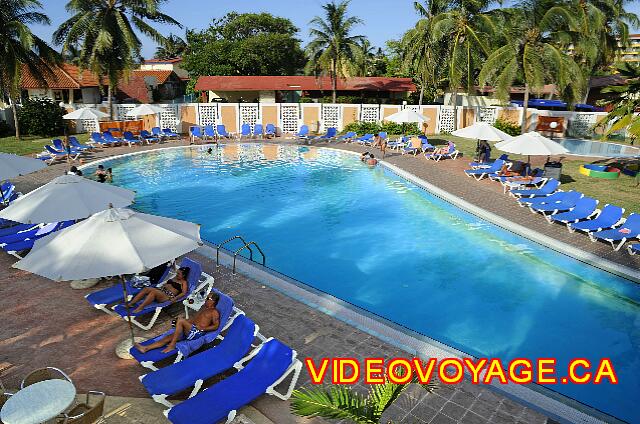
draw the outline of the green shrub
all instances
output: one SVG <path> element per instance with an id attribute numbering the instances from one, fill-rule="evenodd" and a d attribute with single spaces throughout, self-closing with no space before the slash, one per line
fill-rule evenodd
<path id="1" fill-rule="evenodd" d="M 370 122 L 357 121 L 349 124 L 345 126 L 343 131 L 346 132 L 352 131 L 358 134 L 362 134 L 369 133 L 373 134 L 377 133 L 381 131 L 381 127 L 378 123 Z"/>
<path id="2" fill-rule="evenodd" d="M 508 121 L 498 119 L 493 125 L 496 128 L 512 136 L 517 136 L 521 134 L 521 126 L 515 123 Z"/>
<path id="3" fill-rule="evenodd" d="M 385 122 L 381 125 L 377 123 L 357 121 L 349 124 L 344 127 L 344 132 L 352 131 L 361 134 L 369 133 L 374 134 L 381 132 L 386 132 L 390 135 L 411 134 L 417 134 L 421 133 L 416 123 L 409 124 L 405 124 L 403 130 L 403 125 L 401 124 L 390 122 Z"/>
<path id="4" fill-rule="evenodd" d="M 13 129 L 8 123 L 4 121 L 0 121 L 0 137 L 6 137 L 12 134 L 13 133 Z"/>
<path id="5" fill-rule="evenodd" d="M 18 110 L 18 119 L 20 127 L 22 133 L 28 135 L 49 136 L 60 135 L 64 133 L 65 126 L 65 122 L 62 117 L 66 112 L 53 100 L 46 98 L 40 98 L 36 99 L 30 99 L 23 101 L 22 105 Z"/>
<path id="6" fill-rule="evenodd" d="M 390 135 L 413 134 L 421 134 L 422 132 L 416 123 L 401 124 L 393 122 L 384 122 L 381 129 L 384 132 L 388 132 L 386 133 Z"/>

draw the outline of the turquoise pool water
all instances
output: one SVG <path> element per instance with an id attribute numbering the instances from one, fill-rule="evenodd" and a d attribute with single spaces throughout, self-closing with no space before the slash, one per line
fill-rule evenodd
<path id="1" fill-rule="evenodd" d="M 267 255 L 267 265 L 272 268 L 405 327 L 476 356 L 498 357 L 508 360 L 517 357 L 557 357 L 560 365 L 575 357 L 611 358 L 621 382 L 617 385 L 556 385 L 554 390 L 628 422 L 640 422 L 640 289 L 637 284 L 584 264 L 501 229 L 440 200 L 412 184 L 379 167 L 372 169 L 361 164 L 356 156 L 327 149 L 249 144 L 214 148 L 212 155 L 195 149 L 171 149 L 107 161 L 104 167 L 113 167 L 114 183 L 138 191 L 135 207 L 142 211 L 202 223 L 202 237 L 216 244 L 238 233 L 259 243 Z M 337 357 L 348 352 L 334 352 Z"/>

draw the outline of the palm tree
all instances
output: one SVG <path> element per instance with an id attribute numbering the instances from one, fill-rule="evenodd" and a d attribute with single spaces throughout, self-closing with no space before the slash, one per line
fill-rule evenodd
<path id="1" fill-rule="evenodd" d="M 346 420 L 360 424 L 379 424 L 382 414 L 390 407 L 411 384 L 418 384 L 416 379 L 406 384 L 394 384 L 385 379 L 385 383 L 372 385 L 366 397 L 357 393 L 351 387 L 343 386 L 332 386 L 325 388 L 302 389 L 294 391 L 291 409 L 294 414 L 304 417 L 321 417 L 327 419 Z M 432 393 L 437 389 L 437 383 L 430 381 L 425 384 L 420 384 L 427 392 Z"/>
<path id="2" fill-rule="evenodd" d="M 155 57 L 159 59 L 173 59 L 181 57 L 185 50 L 187 46 L 185 41 L 181 38 L 173 34 L 169 34 L 164 43 L 158 46 L 155 52 Z"/>
<path id="3" fill-rule="evenodd" d="M 181 26 L 177 21 L 160 11 L 160 4 L 165 0 L 70 0 L 65 7 L 73 16 L 59 26 L 53 35 L 54 43 L 63 45 L 63 52 L 69 50 L 71 46 L 80 46 L 80 65 L 90 70 L 100 78 L 105 74 L 108 81 L 108 101 L 110 114 L 113 118 L 112 94 L 119 80 L 135 67 L 136 62 L 141 55 L 142 43 L 135 30 L 145 34 L 161 45 L 166 39 L 146 21 Z"/>
<path id="4" fill-rule="evenodd" d="M 307 73 L 329 73 L 332 83 L 332 101 L 336 103 L 337 89 L 337 81 L 339 77 L 343 77 L 346 69 L 350 67 L 357 55 L 364 37 L 360 35 L 351 35 L 353 27 L 361 22 L 360 18 L 347 16 L 347 8 L 350 0 L 346 0 L 339 3 L 332 2 L 323 5 L 324 17 L 317 16 L 310 21 L 310 35 L 312 39 L 306 48 L 310 59 L 306 67 Z"/>
<path id="5" fill-rule="evenodd" d="M 452 9 L 444 11 L 433 16 L 431 25 L 432 37 L 438 41 L 446 41 L 447 47 L 447 74 L 449 88 L 453 91 L 452 100 L 455 106 L 457 102 L 457 93 L 460 86 L 465 82 L 467 94 L 474 90 L 475 82 L 475 71 L 480 68 L 481 60 L 489 55 L 491 51 L 491 44 L 496 32 L 492 14 L 485 13 L 492 0 L 460 0 Z M 454 126 L 457 126 L 457 108 L 454 108 Z"/>
<path id="6" fill-rule="evenodd" d="M 564 5 L 560 5 L 552 0 L 525 0 L 514 8 L 501 10 L 505 26 L 506 44 L 496 50 L 488 57 L 479 75 L 480 85 L 493 82 L 498 97 L 506 102 L 509 98 L 510 87 L 517 81 L 523 82 L 525 87 L 523 116 L 521 126 L 522 132 L 526 132 L 527 109 L 530 90 L 540 92 L 545 83 L 554 83 L 562 97 L 570 103 L 579 98 L 584 86 L 584 82 L 579 67 L 573 59 L 556 41 L 561 37 L 557 30 L 573 19 L 571 11 Z"/>
<path id="7" fill-rule="evenodd" d="M 359 76 L 367 76 L 371 74 L 374 65 L 373 63 L 375 59 L 376 55 L 376 51 L 375 47 L 371 45 L 370 41 L 366 38 L 362 38 L 364 39 L 359 43 L 359 48 L 356 52 L 356 56 L 353 63 L 353 67 L 354 75 Z"/>
<path id="8" fill-rule="evenodd" d="M 43 7 L 38 0 L 0 0 L 0 99 L 8 98 L 13 111 L 16 138 L 20 140 L 20 131 L 16 103 L 20 96 L 20 88 L 21 74 L 24 67 L 39 80 L 44 81 L 44 75 L 50 71 L 45 64 L 58 61 L 58 54 L 47 43 L 32 33 L 28 26 L 30 24 L 38 24 L 47 25 L 51 22 L 46 15 L 38 11 Z"/>
<path id="9" fill-rule="evenodd" d="M 632 139 L 637 139 L 640 135 L 640 116 L 635 113 L 640 109 L 640 65 L 636 65 L 626 62 L 621 64 L 617 67 L 617 71 L 620 76 L 626 80 L 624 85 L 606 87 L 601 91 L 604 93 L 613 93 L 617 94 L 616 98 L 609 103 L 614 107 L 608 114 L 605 119 L 600 122 L 598 126 L 603 127 L 610 126 L 606 133 L 607 136 L 613 132 L 621 130 L 626 128 Z"/>

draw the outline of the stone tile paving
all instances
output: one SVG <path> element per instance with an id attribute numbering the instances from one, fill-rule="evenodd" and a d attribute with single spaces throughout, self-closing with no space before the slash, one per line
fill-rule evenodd
<path id="1" fill-rule="evenodd" d="M 127 328 L 122 321 L 94 310 L 84 301 L 83 295 L 90 290 L 71 290 L 65 283 L 56 283 L 10 268 L 12 257 L 0 255 L 0 269 L 6 270 L 0 276 L 0 304 L 5 324 L 0 329 L 0 361 L 14 365 L 2 377 L 8 386 L 17 386 L 20 377 L 33 368 L 44 366 L 57 366 L 69 372 L 80 391 L 97 389 L 122 396 L 144 397 L 146 393 L 136 378 L 144 372 L 137 364 L 117 359 L 113 353 L 115 344 L 127 336 Z M 263 334 L 279 338 L 296 349 L 301 357 L 348 356 L 359 358 L 375 356 L 392 357 L 406 354 L 380 340 L 243 276 L 233 275 L 224 267 L 217 270 L 207 258 L 199 257 L 205 264 L 205 270 L 216 277 L 216 286 L 232 296 L 239 307 L 260 325 Z M 466 382 L 453 387 L 441 386 L 436 393 L 426 395 L 421 388 L 410 388 L 385 415 L 385 419 L 405 423 L 543 423 L 548 421 L 546 417 L 484 387 L 478 387 Z M 387 160 L 452 193 L 511 220 L 571 243 L 614 261 L 638 268 L 638 261 L 619 252 L 614 254 L 604 245 L 586 242 L 585 237 L 570 234 L 559 226 L 550 226 L 543 220 L 516 206 L 512 199 L 499 193 L 499 185 L 472 181 L 461 174 L 467 160 L 430 162 L 418 157 L 403 156 L 391 153 Z M 276 423 L 316 422 L 321 420 L 303 420 L 288 413 L 288 403 L 265 396 L 253 403 L 256 408 Z M 16 179 L 17 188 L 26 192 L 65 172 L 66 164 L 58 164 L 38 173 Z M 165 329 L 169 319 L 182 313 L 178 307 L 165 314 L 150 335 Z M 95 152 L 94 158 L 130 152 L 131 148 L 121 147 Z M 300 382 L 303 387 L 310 384 L 308 376 L 303 371 Z M 360 147 L 340 145 L 345 150 L 364 151 Z M 152 149 L 158 146 L 143 146 L 138 149 Z"/>

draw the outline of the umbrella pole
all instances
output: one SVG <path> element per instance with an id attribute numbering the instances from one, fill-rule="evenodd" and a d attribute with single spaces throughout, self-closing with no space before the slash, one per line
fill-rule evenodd
<path id="1" fill-rule="evenodd" d="M 2 188 L 2 183 L 0 180 L 0 195 L 2 204 L 6 203 L 5 202 L 5 197 L 4 192 Z"/>
<path id="2" fill-rule="evenodd" d="M 126 286 L 126 282 L 124 276 L 120 274 L 120 278 L 123 289 L 124 297 L 124 302 L 127 313 L 127 319 L 129 327 L 131 339 L 131 341 L 132 347 L 135 343 L 133 325 L 132 326 L 130 308 L 128 301 L 128 294 Z"/>

